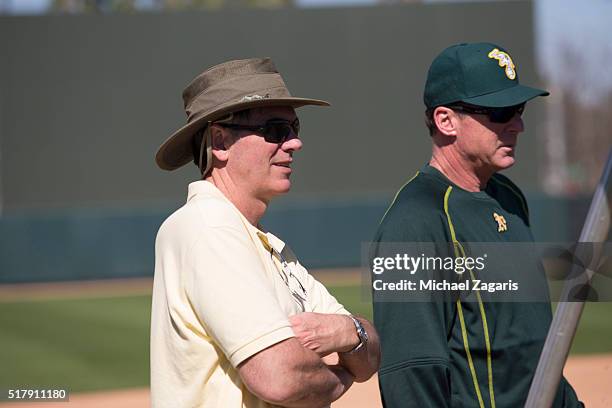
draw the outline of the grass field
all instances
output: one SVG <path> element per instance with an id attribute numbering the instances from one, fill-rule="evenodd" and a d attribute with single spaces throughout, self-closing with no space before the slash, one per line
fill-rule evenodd
<path id="1" fill-rule="evenodd" d="M 16 386 L 68 386 L 71 391 L 82 391 L 146 386 L 148 382 L 150 296 L 123 296 L 125 297 L 68 299 L 5 302 L 0 305 L 0 388 Z M 612 352 L 612 303 L 591 303 L 586 306 L 572 353 L 593 353 Z M 358 286 L 330 286 L 330 291 L 354 313 L 371 318 L 371 308 L 369 303 L 363 299 Z"/>

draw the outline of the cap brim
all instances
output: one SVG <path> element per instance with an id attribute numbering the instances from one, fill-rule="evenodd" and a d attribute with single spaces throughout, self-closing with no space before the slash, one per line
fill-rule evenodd
<path id="1" fill-rule="evenodd" d="M 297 108 L 309 105 L 322 106 L 330 106 L 330 103 L 326 101 L 315 99 L 292 97 L 276 98 L 260 99 L 238 103 L 222 105 L 185 125 L 173 134 L 161 145 L 156 154 L 155 159 L 158 166 L 164 170 L 174 170 L 186 164 L 193 159 L 191 139 L 208 121 L 213 121 L 219 119 L 232 112 L 259 107 L 288 106 Z"/>
<path id="2" fill-rule="evenodd" d="M 521 85 L 516 86 L 492 93 L 464 99 L 461 101 L 469 104 L 486 107 L 507 107 L 521 104 L 539 96 L 548 96 L 550 92 L 543 90 Z"/>

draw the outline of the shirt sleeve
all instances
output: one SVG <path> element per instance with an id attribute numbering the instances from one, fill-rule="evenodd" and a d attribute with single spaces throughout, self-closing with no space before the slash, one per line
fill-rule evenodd
<path id="1" fill-rule="evenodd" d="M 185 288 L 190 301 L 204 328 L 235 367 L 247 358 L 272 345 L 294 336 L 289 321 L 279 305 L 271 284 L 267 278 L 264 264 L 252 242 L 248 233 L 232 227 L 214 227 L 206 230 L 186 255 Z"/>

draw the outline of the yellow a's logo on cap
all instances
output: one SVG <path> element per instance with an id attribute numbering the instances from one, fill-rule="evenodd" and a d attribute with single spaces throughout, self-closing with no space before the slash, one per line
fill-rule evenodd
<path id="1" fill-rule="evenodd" d="M 498 50 L 500 49 L 494 48 L 488 55 L 488 57 L 494 59 L 498 60 L 499 67 L 505 67 L 505 74 L 509 79 L 514 80 L 516 76 L 515 66 L 510 56 L 505 52 Z"/>

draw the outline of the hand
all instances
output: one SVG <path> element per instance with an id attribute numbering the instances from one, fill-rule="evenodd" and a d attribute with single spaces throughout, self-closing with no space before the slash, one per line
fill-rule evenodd
<path id="1" fill-rule="evenodd" d="M 333 352 L 346 352 L 351 350 L 359 344 L 359 339 L 353 321 L 347 315 L 333 314 L 326 314 L 305 312 L 288 317 L 295 335 L 299 342 L 305 347 L 316 352 L 321 357 L 325 356 Z"/>
<path id="2" fill-rule="evenodd" d="M 335 352 L 334 352 L 322 357 L 321 356 L 321 360 L 327 365 L 330 366 L 339 365 L 339 354 Z"/>

